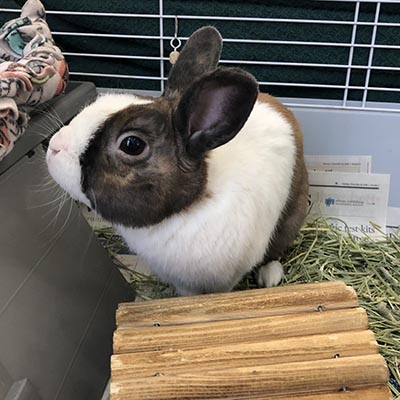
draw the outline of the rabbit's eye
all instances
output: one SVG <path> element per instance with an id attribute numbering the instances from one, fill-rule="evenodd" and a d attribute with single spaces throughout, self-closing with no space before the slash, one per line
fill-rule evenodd
<path id="1" fill-rule="evenodd" d="M 139 155 L 144 151 L 146 147 L 146 143 L 141 139 L 135 136 L 126 136 L 121 142 L 119 148 L 124 152 L 129 155 L 133 155 L 134 156 Z"/>

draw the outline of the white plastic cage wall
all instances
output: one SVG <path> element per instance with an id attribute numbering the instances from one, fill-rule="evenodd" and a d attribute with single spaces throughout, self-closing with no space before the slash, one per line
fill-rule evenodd
<path id="1" fill-rule="evenodd" d="M 263 80 L 254 72 L 262 91 L 274 91 L 274 87 L 298 88 L 303 90 L 314 88 L 319 90 L 320 95 L 315 98 L 297 99 L 295 95 L 283 99 L 286 104 L 304 107 L 317 107 L 361 110 L 400 111 L 400 21 L 382 20 L 382 9 L 389 6 L 396 6 L 400 8 L 400 1 L 372 1 L 368 0 L 316 1 L 307 3 L 325 3 L 327 7 L 337 7 L 338 3 L 350 5 L 352 12 L 348 19 L 329 20 L 313 18 L 312 12 L 309 18 L 272 18 L 265 15 L 254 17 L 239 16 L 221 15 L 182 15 L 170 13 L 165 0 L 154 0 L 147 3 L 156 3 L 156 12 L 145 14 L 47 9 L 48 16 L 89 17 L 94 21 L 115 18 L 119 19 L 122 25 L 129 21 L 139 26 L 144 20 L 158 20 L 158 34 L 127 34 L 116 31 L 108 33 L 58 30 L 51 26 L 56 41 L 72 37 L 84 40 L 88 38 L 104 39 L 133 40 L 137 43 L 156 40 L 160 44 L 153 54 L 149 55 L 132 54 L 129 50 L 125 54 L 104 52 L 100 49 L 92 48 L 85 52 L 64 51 L 67 59 L 94 60 L 114 60 L 116 66 L 120 61 L 145 62 L 151 61 L 158 64 L 157 71 L 153 68 L 145 74 L 136 75 L 119 73 L 114 71 L 102 71 L 100 66 L 94 70 L 87 71 L 72 67 L 70 72 L 72 79 L 88 80 L 107 78 L 123 81 L 148 81 L 157 82 L 158 90 L 162 92 L 166 80 L 169 63 L 168 52 L 172 50 L 170 42 L 175 36 L 166 32 L 165 25 L 171 26 L 178 21 L 178 37 L 184 43 L 188 36 L 179 36 L 185 24 L 216 24 L 220 23 L 258 25 L 279 27 L 288 24 L 297 24 L 303 27 L 335 27 L 348 30 L 347 41 L 339 41 L 334 35 L 328 40 L 319 40 L 317 36 L 312 40 L 278 40 L 265 37 L 260 39 L 235 37 L 224 37 L 224 47 L 240 44 L 248 46 L 264 45 L 273 46 L 289 46 L 295 52 L 301 53 L 313 49 L 328 51 L 337 48 L 346 49 L 346 58 L 333 56 L 329 62 L 308 61 L 304 62 L 296 62 L 285 60 L 266 60 L 256 51 L 247 59 L 242 57 L 222 58 L 221 65 L 241 66 L 247 69 L 257 67 L 271 68 L 278 67 L 302 70 L 305 75 L 305 70 L 312 71 L 317 69 L 342 73 L 339 82 L 333 84 L 327 79 L 310 82 L 298 80 L 283 81 L 279 78 L 274 80 Z M 378 93 L 391 94 L 395 96 L 395 101 L 370 101 L 371 97 Z M 380 41 L 380 33 L 385 29 L 391 29 L 391 36 L 398 39 L 390 43 Z M 374 83 L 373 78 L 378 75 L 391 74 L 392 78 L 383 85 Z M 0 13 L 8 13 L 11 19 L 19 10 L 15 8 L 0 8 Z M 355 55 L 359 51 L 366 53 L 365 62 L 360 63 L 355 60 Z M 358 38 L 360 30 L 370 28 L 368 40 Z M 376 53 L 382 50 L 391 56 L 386 61 L 383 55 L 376 63 Z M 362 16 L 363 8 L 369 6 L 369 19 Z M 356 84 L 352 81 L 352 75 L 362 73 Z M 359 93 L 357 100 L 351 99 L 350 93 Z M 333 99 L 329 94 L 333 91 L 340 94 Z M 268 15 L 268 2 L 263 12 Z M 124 87 L 124 82 L 118 85 Z"/>

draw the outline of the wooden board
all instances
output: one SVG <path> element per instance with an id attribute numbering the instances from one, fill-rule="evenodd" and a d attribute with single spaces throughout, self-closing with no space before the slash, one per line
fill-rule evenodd
<path id="1" fill-rule="evenodd" d="M 380 388 L 375 388 L 355 390 L 340 391 L 332 393 L 320 394 L 307 395 L 301 396 L 281 397 L 277 400 L 362 400 L 384 400 L 391 399 L 391 395 L 389 389 L 386 387 L 378 387 Z M 257 400 L 271 400 L 274 398 L 268 397 L 264 397 Z"/>
<path id="2" fill-rule="evenodd" d="M 114 335 L 114 354 L 111 360 L 111 400 L 157 399 L 174 400 L 182 399 L 335 400 L 390 400 L 391 396 L 387 388 L 388 371 L 372 332 L 368 330 L 368 320 L 365 311 L 359 307 L 357 297 L 353 289 L 340 282 L 330 282 L 219 294 L 120 304 L 117 313 L 117 329 Z"/>
<path id="3" fill-rule="evenodd" d="M 191 297 L 192 301 L 188 301 L 186 297 L 178 297 L 153 301 L 149 307 L 148 302 L 134 303 L 123 303 L 119 305 L 116 318 L 118 326 L 131 324 L 136 327 L 144 325 L 150 326 L 156 323 L 163 325 L 172 325 L 197 322 L 209 322 L 230 319 L 237 319 L 264 316 L 283 315 L 306 312 L 313 312 L 318 309 L 331 310 L 358 307 L 359 303 L 354 289 L 341 282 L 328 282 L 311 284 L 270 288 L 267 292 L 263 289 L 217 294 L 204 295 Z"/>

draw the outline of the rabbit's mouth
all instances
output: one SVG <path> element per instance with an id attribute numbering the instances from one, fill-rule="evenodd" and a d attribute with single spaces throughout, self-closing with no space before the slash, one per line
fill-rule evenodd
<path id="1" fill-rule="evenodd" d="M 81 191 L 81 171 L 78 157 L 75 157 L 68 152 L 64 150 L 53 149 L 49 147 L 47 151 L 46 159 L 48 170 L 53 180 L 75 200 L 80 201 L 92 209 L 92 204 L 86 195 Z"/>

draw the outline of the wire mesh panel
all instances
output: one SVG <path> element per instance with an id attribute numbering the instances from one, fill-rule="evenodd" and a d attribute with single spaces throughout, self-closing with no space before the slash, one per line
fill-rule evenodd
<path id="1" fill-rule="evenodd" d="M 227 66 L 241 66 L 256 76 L 263 90 L 277 96 L 293 99 L 310 99 L 287 101 L 306 107 L 318 106 L 354 109 L 400 111 L 400 1 L 304 1 L 288 2 L 275 0 L 267 2 L 259 1 L 241 2 L 236 0 L 212 1 L 154 0 L 142 2 L 115 2 L 108 4 L 98 1 L 83 2 L 76 0 L 46 0 L 47 18 L 56 40 L 68 58 L 72 78 L 79 80 L 92 80 L 100 87 L 162 91 L 170 68 L 169 54 L 172 50 L 171 43 L 177 27 L 177 36 L 183 43 L 194 30 L 204 25 L 215 25 L 225 38 L 221 64 Z M 2 22 L 13 17 L 19 11 L 12 0 L 6 0 L 8 8 L 0 8 Z"/>

